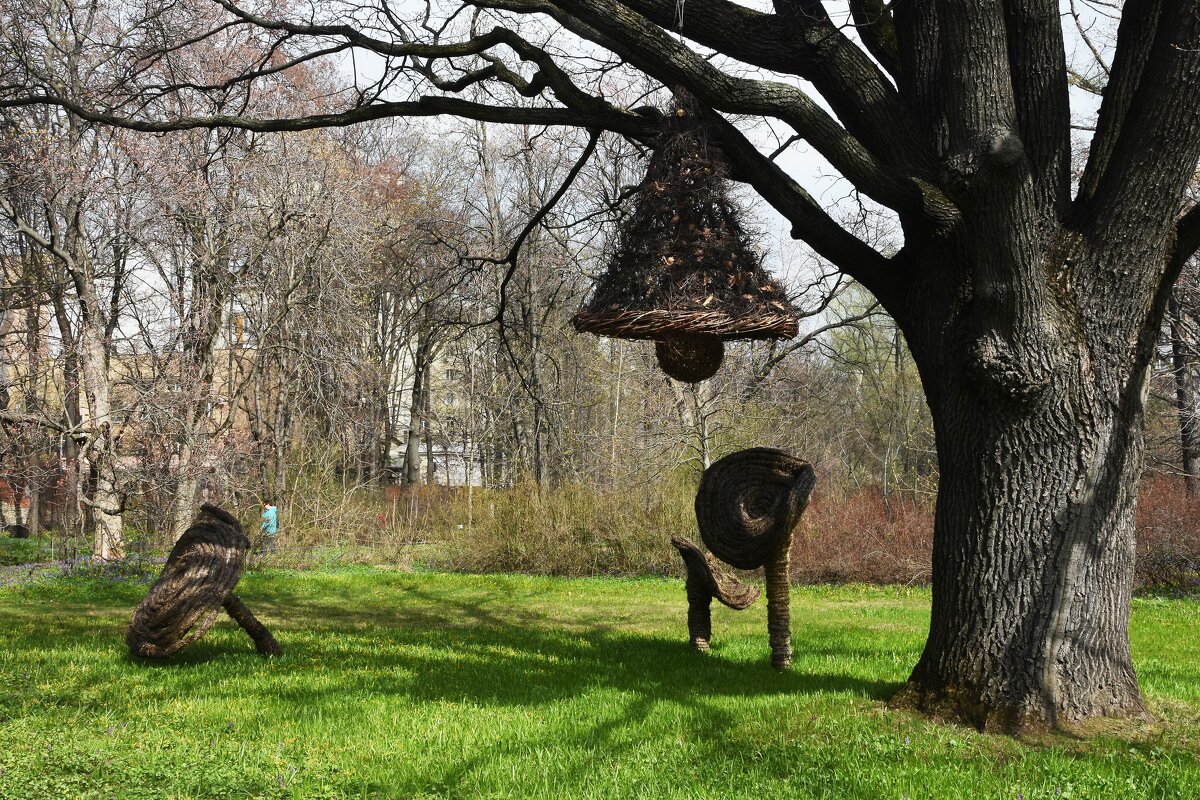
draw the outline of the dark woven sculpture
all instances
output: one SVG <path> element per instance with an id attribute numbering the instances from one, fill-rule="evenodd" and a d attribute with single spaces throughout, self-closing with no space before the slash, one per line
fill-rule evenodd
<path id="1" fill-rule="evenodd" d="M 682 557 L 687 571 L 686 590 L 689 603 L 688 618 L 689 635 L 692 647 L 698 651 L 704 652 L 710 650 L 711 630 L 711 601 L 714 597 L 726 606 L 735 610 L 743 610 L 757 601 L 761 594 L 759 589 L 742 583 L 722 569 L 712 556 L 704 552 L 688 538 L 678 535 L 670 540 Z"/>
<path id="2" fill-rule="evenodd" d="M 729 564 L 742 569 L 764 567 L 768 607 L 768 627 L 773 666 L 784 669 L 791 664 L 789 568 L 792 532 L 806 506 L 815 481 L 815 472 L 807 462 L 776 449 L 753 448 L 728 455 L 711 465 L 703 474 L 695 503 L 698 526 L 704 543 L 714 555 Z"/>
<path id="3" fill-rule="evenodd" d="M 671 376 L 691 383 L 712 376 L 721 363 L 724 339 L 787 339 L 797 335 L 796 313 L 782 288 L 766 272 L 740 220 L 741 212 L 729 196 L 726 167 L 718 149 L 709 147 L 708 134 L 689 96 L 680 91 L 667 119 L 664 139 L 649 161 L 647 176 L 630 216 L 623 222 L 615 255 L 584 308 L 572 319 L 576 330 L 619 338 L 656 340 L 660 366 Z"/>
<path id="4" fill-rule="evenodd" d="M 274 638 L 233 592 L 242 573 L 249 542 L 238 520 L 220 508 L 205 503 L 192 524 L 174 546 L 158 579 L 135 610 L 126 634 L 126 641 L 132 655 L 150 658 L 166 658 L 202 637 L 212 625 L 222 607 L 252 639 L 259 654 L 275 656 L 282 654 L 282 649 Z"/>

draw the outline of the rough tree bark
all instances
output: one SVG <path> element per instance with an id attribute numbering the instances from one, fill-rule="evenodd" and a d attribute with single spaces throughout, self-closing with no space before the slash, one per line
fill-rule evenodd
<path id="1" fill-rule="evenodd" d="M 950 188 L 964 220 L 941 246 L 905 247 L 915 281 L 883 297 L 905 332 L 921 373 L 937 434 L 940 476 L 934 550 L 934 597 L 929 641 L 899 701 L 991 728 L 1010 729 L 1145 713 L 1129 651 L 1128 624 L 1134 554 L 1134 509 L 1143 453 L 1142 423 L 1149 371 L 1169 289 L 1179 271 L 1175 204 L 1156 208 L 1154 197 L 1179 197 L 1198 155 L 1196 82 L 1177 81 L 1198 67 L 1193 48 L 1200 40 L 1200 20 L 1195 3 L 1128 4 L 1119 53 L 1080 194 L 1069 204 L 1063 179 L 1041 182 L 1056 158 L 1066 161 L 1061 129 L 1046 130 L 1005 86 L 1003 78 L 1036 62 L 1036 52 L 1013 60 L 1013 50 L 1035 51 L 1045 44 L 1027 28 L 1037 20 L 1009 16 L 986 43 L 987 27 L 945 19 L 942 29 L 962 45 L 960 78 L 994 88 L 995 95 L 961 95 L 957 107 L 947 107 L 950 137 L 943 161 L 959 173 Z M 1154 31 L 1153 46 L 1142 51 L 1131 41 L 1147 34 L 1132 5 L 1175 11 L 1173 22 Z M 1172 167 L 1147 170 L 1144 151 L 1176 137 L 1190 144 Z M 914 37 L 906 63 L 927 65 L 932 52 Z M 1136 89 L 1136 100 L 1125 109 L 1115 99 Z M 963 126 L 962 150 L 955 152 L 955 127 Z M 905 6 L 904 17 L 923 13 Z"/>
<path id="2" fill-rule="evenodd" d="M 61 285 L 52 289 L 51 294 L 64 347 L 69 350 L 64 361 L 66 391 L 64 401 L 71 438 L 83 441 L 79 451 L 79 468 L 88 475 L 88 490 L 77 495 L 91 512 L 94 532 L 93 559 L 100 561 L 120 559 L 124 556 L 123 496 L 117 471 L 117 455 L 114 437 L 109 352 L 115 317 L 108 314 L 101 298 L 102 291 L 88 247 L 85 229 L 87 213 L 77 198 L 47 212 L 51 234 L 47 236 L 34 229 L 10 201 L 0 198 L 0 210 L 22 236 L 51 255 L 62 271 L 59 281 L 73 285 L 79 320 L 74 324 L 67 313 Z M 112 299 L 121 297 L 123 276 L 118 272 L 107 277 Z M 72 407 L 76 385 L 81 388 L 87 404 L 87 414 L 78 416 L 79 406 Z M 61 213 L 65 222 L 55 219 L 54 213 Z"/>
<path id="3" fill-rule="evenodd" d="M 188 383 L 192 396 L 184 399 L 180 422 L 179 449 L 176 462 L 178 479 L 173 511 L 172 540 L 176 541 L 185 533 L 194 516 L 198 486 L 196 456 L 202 452 L 207 430 L 215 371 L 215 348 L 220 331 L 225 294 L 222 276 L 228 272 L 228 258 L 218 245 L 215 251 L 204 238 L 203 229 L 194 225 L 188 225 L 194 247 L 200 252 L 209 251 L 193 265 L 191 297 L 187 315 L 183 321 L 183 334 L 181 370 L 190 379 Z"/>
<path id="4" fill-rule="evenodd" d="M 110 379 L 108 368 L 107 337 L 96 313 L 98 301 L 91 286 L 83 285 L 79 300 L 84 313 L 80 327 L 80 364 L 88 410 L 85 421 L 92 432 L 82 453 L 83 466 L 91 473 L 91 492 L 85 501 L 93 513 L 94 530 L 93 559 L 99 561 L 118 560 L 124 556 L 123 498 L 116 469 L 117 452 L 114 439 Z"/>
<path id="5" fill-rule="evenodd" d="M 420 485 L 422 481 L 420 450 L 421 437 L 428 424 L 426 417 L 428 405 L 425 398 L 429 391 L 434 343 L 433 338 L 426 329 L 420 329 L 417 333 L 415 346 L 412 355 L 413 384 L 411 390 L 409 410 L 409 427 L 406 440 L 402 481 L 406 485 Z"/>

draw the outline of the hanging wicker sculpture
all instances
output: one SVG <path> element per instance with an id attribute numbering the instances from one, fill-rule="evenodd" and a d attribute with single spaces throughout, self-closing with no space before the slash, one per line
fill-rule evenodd
<path id="1" fill-rule="evenodd" d="M 753 448 L 732 453 L 712 464 L 703 474 L 695 502 L 697 520 L 702 540 L 717 558 L 739 569 L 765 568 L 769 638 L 773 666 L 786 669 L 791 663 L 789 567 L 792 532 L 807 505 L 810 493 L 815 484 L 815 473 L 808 463 L 783 451 L 769 448 Z"/>
<path id="2" fill-rule="evenodd" d="M 690 96 L 677 89 L 674 105 L 667 116 L 665 138 L 650 159 L 647 175 L 631 213 L 622 223 L 615 255 L 586 305 L 572 319 L 576 330 L 617 338 L 655 340 L 659 364 L 668 375 L 688 383 L 711 377 L 722 362 L 725 339 L 789 339 L 798 333 L 795 311 L 781 286 L 766 272 L 740 219 L 741 212 L 728 194 L 727 168 L 716 146 L 710 148 L 706 129 Z"/>
<path id="3" fill-rule="evenodd" d="M 182 537 L 176 542 L 158 579 L 135 610 L 126 634 L 126 641 L 131 653 L 144 658 L 167 658 L 203 636 L 215 621 L 222 607 L 251 638 L 260 654 L 274 656 L 283 654 L 280 645 L 233 591 L 242 573 L 249 542 L 238 520 L 227 512 L 206 503 Z"/>

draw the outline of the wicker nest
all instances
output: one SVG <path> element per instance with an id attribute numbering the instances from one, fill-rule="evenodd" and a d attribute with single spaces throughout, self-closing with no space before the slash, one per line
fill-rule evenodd
<path id="1" fill-rule="evenodd" d="M 790 555 L 792 532 L 806 506 L 815 481 L 815 472 L 807 462 L 776 449 L 754 448 L 731 454 L 715 462 L 703 474 L 695 503 L 696 516 L 702 539 L 714 555 L 733 566 L 744 569 L 764 568 L 768 603 L 768 627 L 773 663 L 778 669 L 790 666 L 792 656 L 790 630 Z"/>
<path id="2" fill-rule="evenodd" d="M 715 374 L 723 360 L 724 347 L 720 337 L 709 334 L 684 333 L 671 335 L 656 341 L 656 356 L 661 368 L 670 376 L 682 382 L 695 383 L 708 378 Z"/>
<path id="3" fill-rule="evenodd" d="M 267 655 L 281 655 L 282 651 L 278 643 L 237 596 L 232 593 L 242 573 L 249 542 L 238 520 L 219 507 L 204 504 L 195 520 L 174 546 L 158 579 L 135 610 L 126 634 L 126 642 L 132 654 L 147 658 L 167 658 L 202 637 L 212 625 L 222 607 L 251 637 L 259 653 Z"/>
<path id="4" fill-rule="evenodd" d="M 798 329 L 795 311 L 781 286 L 765 271 L 741 219 L 743 213 L 729 195 L 726 166 L 718 150 L 709 146 L 707 132 L 690 97 L 677 91 L 676 102 L 667 115 L 666 134 L 650 160 L 646 178 L 630 215 L 622 223 L 613 260 L 573 322 L 578 331 L 619 338 L 664 340 L 682 334 L 701 334 L 724 339 L 785 339 L 794 337 Z"/>

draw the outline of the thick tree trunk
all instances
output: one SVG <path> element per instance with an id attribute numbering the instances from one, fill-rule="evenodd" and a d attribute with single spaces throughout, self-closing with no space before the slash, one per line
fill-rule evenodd
<path id="1" fill-rule="evenodd" d="M 406 442 L 403 462 L 402 481 L 404 485 L 420 485 L 422 474 L 420 456 L 420 414 L 415 403 L 410 412 L 410 426 L 406 436 Z"/>
<path id="2" fill-rule="evenodd" d="M 403 474 L 403 483 L 407 485 L 420 485 L 422 481 L 420 450 L 421 439 L 427 429 L 426 411 L 428 407 L 426 396 L 429 390 L 431 339 L 423 333 L 418 333 L 418 340 L 413 357 L 413 383 L 410 399 L 409 429 L 407 434 Z"/>
<path id="3" fill-rule="evenodd" d="M 40 506 L 41 502 L 40 477 L 30 480 L 27 486 L 27 494 L 29 498 L 30 505 L 26 520 L 26 524 L 30 531 L 32 536 L 39 536 L 41 524 Z"/>
<path id="4" fill-rule="evenodd" d="M 55 317 L 64 353 L 62 361 L 63 405 L 62 425 L 70 431 L 82 423 L 81 383 L 79 359 L 75 349 L 75 339 L 61 294 L 56 294 L 52 299 Z M 61 453 L 62 489 L 57 523 L 64 530 L 82 530 L 81 514 L 83 485 L 78 442 L 73 435 L 63 435 L 61 439 Z"/>
<path id="5" fill-rule="evenodd" d="M 224 295 L 210 286 L 205 292 L 196 291 L 190 317 L 186 322 L 191 335 L 187 337 L 184 354 L 184 362 L 193 380 L 187 389 L 191 396 L 184 399 L 178 453 L 175 472 L 178 479 L 172 512 L 172 541 L 179 541 L 195 517 L 201 462 L 208 436 L 208 427 L 215 369 L 215 348 L 221 317 Z M 200 307 L 207 303 L 211 307 Z"/>
<path id="6" fill-rule="evenodd" d="M 1062 726 L 1098 717 L 1130 717 L 1146 713 L 1131 659 L 1128 632 L 1135 548 L 1134 511 L 1143 458 L 1143 415 L 1149 369 L 1166 299 L 1160 290 L 1122 325 L 1115 325 L 1096 308 L 1075 307 L 1073 298 L 1053 295 L 1033 272 L 1021 283 L 994 296 L 982 291 L 979 272 L 940 292 L 928 287 L 920 323 L 905 326 L 920 371 L 937 434 L 940 479 L 934 537 L 933 600 L 929 637 L 922 657 L 894 703 L 992 730 L 1010 731 Z M 1071 258 L 1083 265 L 1077 281 L 1103 276 L 1114 262 L 1076 242 Z M 1046 249 L 1047 270 L 1055 269 L 1053 258 L 1067 258 L 1050 246 Z"/>
<path id="7" fill-rule="evenodd" d="M 193 449 L 191 445 L 191 436 L 185 436 L 176 463 L 176 470 L 178 477 L 175 494 L 172 503 L 171 542 L 178 541 L 186 531 L 194 517 L 198 487 L 198 481 L 193 469 Z"/>
<path id="8" fill-rule="evenodd" d="M 88 407 L 87 421 L 92 437 L 87 446 L 84 459 L 92 477 L 91 495 L 88 504 L 93 512 L 94 536 L 93 559 L 98 561 L 118 560 L 124 557 L 124 536 L 122 512 L 122 495 L 116 471 L 117 454 L 112 429 L 113 422 L 110 395 L 110 380 L 104 334 L 96 319 L 99 315 L 94 313 L 82 321 L 80 334 L 80 364 Z"/>
<path id="9" fill-rule="evenodd" d="M 428 375 L 427 382 L 422 402 L 422 432 L 426 458 L 425 484 L 430 485 L 435 485 L 437 472 L 432 427 L 431 391 L 428 385 Z"/>
<path id="10" fill-rule="evenodd" d="M 936 235 L 909 216 L 905 248 L 883 274 L 868 282 L 901 326 L 917 363 L 936 431 L 940 478 L 933 556 L 933 601 L 929 636 L 923 654 L 896 702 L 994 730 L 1065 726 L 1105 716 L 1128 717 L 1146 713 L 1132 665 L 1128 633 L 1134 558 L 1134 510 L 1143 457 L 1142 427 L 1148 374 L 1170 290 L 1186 255 L 1176 250 L 1178 203 L 1200 153 L 1199 83 L 1182 78 L 1195 73 L 1200 20 L 1177 4 L 1151 24 L 1128 5 L 1122 18 L 1118 48 L 1087 164 L 1072 198 L 1065 84 L 1057 83 L 1064 54 L 1057 20 L 1048 8 L 1025 16 L 982 3 L 956 14 L 943 14 L 921 3 L 896 8 L 903 60 L 902 93 L 918 114 L 944 172 L 940 182 L 958 213 Z"/>
<path id="11" fill-rule="evenodd" d="M 95 477 L 92 494 L 94 530 L 93 561 L 107 561 L 118 560 L 124 557 L 124 541 L 123 518 L 121 511 L 121 495 L 119 491 L 112 457 L 107 453 L 101 458 L 92 462 Z"/>
<path id="12" fill-rule="evenodd" d="M 1009 730 L 1062 724 L 1097 716 L 1126 716 L 1144 711 L 1130 655 L 1128 629 L 1134 558 L 1134 508 L 1142 451 L 1139 375 L 1128 389 L 1135 402 L 1112 405 L 1084 392 L 1054 392 L 1023 412 L 1006 413 L 983 404 L 968 390 L 938 403 L 937 424 L 941 472 L 934 546 L 934 592 L 929 641 L 903 695 L 929 714 L 963 719 L 987 729 Z"/>

